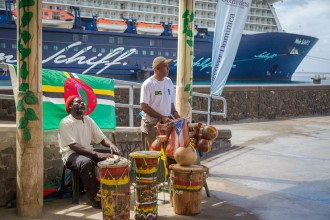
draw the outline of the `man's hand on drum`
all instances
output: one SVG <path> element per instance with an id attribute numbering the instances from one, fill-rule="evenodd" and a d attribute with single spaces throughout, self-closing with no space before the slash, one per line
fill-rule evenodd
<path id="1" fill-rule="evenodd" d="M 117 146 L 111 143 L 110 146 L 111 152 L 114 154 L 121 155 L 120 152 L 120 151 Z"/>
<path id="2" fill-rule="evenodd" d="M 109 153 L 102 153 L 96 152 L 95 155 L 96 158 L 100 160 L 106 160 L 108 158 L 112 158 L 113 156 L 113 154 Z"/>
<path id="3" fill-rule="evenodd" d="M 116 154 L 121 156 L 121 153 L 117 146 L 111 142 L 108 138 L 106 138 L 102 140 L 101 144 L 106 147 L 110 147 L 108 148 L 110 149 L 112 154 Z"/>

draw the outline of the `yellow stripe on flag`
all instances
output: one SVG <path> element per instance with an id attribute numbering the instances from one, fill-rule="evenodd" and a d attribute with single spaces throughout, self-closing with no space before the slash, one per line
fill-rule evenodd
<path id="1" fill-rule="evenodd" d="M 42 85 L 42 91 L 45 92 L 58 92 L 63 93 L 64 91 L 64 87 L 62 86 L 56 86 Z"/>
<path id="2" fill-rule="evenodd" d="M 71 77 L 68 72 L 63 72 L 64 74 L 67 78 L 71 78 Z"/>
<path id="3" fill-rule="evenodd" d="M 56 86 L 42 85 L 42 91 L 45 92 L 56 92 L 63 93 L 64 91 L 64 87 L 62 86 Z M 101 89 L 93 89 L 94 93 L 100 95 L 108 95 L 114 97 L 114 91 Z"/>

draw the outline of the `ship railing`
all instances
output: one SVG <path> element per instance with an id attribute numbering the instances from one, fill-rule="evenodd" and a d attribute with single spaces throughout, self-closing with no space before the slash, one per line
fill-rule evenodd
<path id="1" fill-rule="evenodd" d="M 211 116 L 215 115 L 216 116 L 220 116 L 224 118 L 228 117 L 227 116 L 227 103 L 225 98 L 221 96 L 210 95 L 204 93 L 192 92 L 192 97 L 196 97 L 207 98 L 208 108 L 207 106 L 207 111 L 200 110 L 196 110 L 192 109 L 192 113 L 194 114 L 198 114 L 207 115 L 207 124 L 211 124 Z M 129 97 L 128 104 L 119 103 L 115 103 L 115 107 L 124 108 L 128 108 L 129 110 L 129 125 L 130 127 L 134 127 L 134 109 L 140 109 L 140 105 L 138 105 L 134 104 L 134 89 L 141 88 L 142 83 L 138 83 L 120 80 L 114 80 L 115 84 L 115 88 L 128 89 L 129 91 Z M 223 105 L 222 106 L 223 108 L 218 112 L 211 112 L 212 99 L 213 100 L 218 100 L 222 101 Z"/>

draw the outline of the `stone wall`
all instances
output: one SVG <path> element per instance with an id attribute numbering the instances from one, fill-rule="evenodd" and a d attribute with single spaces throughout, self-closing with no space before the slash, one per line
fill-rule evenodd
<path id="1" fill-rule="evenodd" d="M 229 121 L 254 120 L 263 120 L 305 116 L 326 115 L 330 115 L 330 85 L 277 85 L 275 86 L 225 86 L 222 96 L 227 100 L 227 118 L 225 119 L 219 116 L 212 116 L 211 122 L 217 124 Z M 116 108 L 117 118 L 117 126 L 128 126 L 128 109 L 122 108 Z M 207 98 L 193 97 L 193 109 L 207 111 Z M 115 102 L 128 103 L 128 89 L 115 89 L 116 98 Z M 216 112 L 223 108 L 220 101 L 214 100 L 212 103 L 212 111 Z M 192 91 L 202 93 L 209 94 L 210 91 L 209 87 L 194 87 Z M 201 115 L 193 114 L 193 120 L 206 123 L 207 119 L 207 115 Z M 139 110 L 134 110 L 134 126 L 140 126 L 140 119 L 138 115 Z M 140 89 L 135 89 L 134 104 L 139 105 L 139 97 Z"/>
<path id="2" fill-rule="evenodd" d="M 330 85 L 284 85 L 282 86 L 226 86 L 222 96 L 227 100 L 227 118 L 225 119 L 218 116 L 213 116 L 211 120 L 214 123 L 220 123 L 226 121 L 259 120 L 279 119 L 284 118 L 305 116 L 328 115 L 330 114 Z M 193 101 L 194 104 L 193 108 L 197 110 L 206 110 L 207 106 L 206 99 L 196 97 Z M 217 101 L 212 101 L 212 111 L 216 111 L 218 109 L 222 109 L 222 103 Z M 206 116 L 194 115 L 193 118 L 197 121 L 206 121 Z M 209 88 L 199 88 L 197 92 L 205 93 L 209 93 Z"/>
<path id="3" fill-rule="evenodd" d="M 0 207 L 8 201 L 12 199 L 15 194 L 16 188 L 16 129 L 15 124 L 1 124 L 0 127 L 0 199 Z M 58 130 L 44 131 L 44 185 L 47 185 L 51 183 L 55 183 L 60 179 L 62 172 L 63 164 L 59 150 L 57 135 Z M 116 131 L 107 130 L 103 130 L 106 136 L 116 144 L 126 158 L 129 158 L 128 153 L 141 150 L 141 137 L 140 128 L 136 127 L 134 128 L 124 127 L 116 128 Z M 231 136 L 231 130 L 220 130 L 218 139 L 212 143 L 212 151 L 204 156 L 205 159 L 215 154 L 220 151 L 220 147 L 227 147 L 231 146 L 230 140 Z M 94 146 L 97 148 L 104 148 L 101 146 Z"/>

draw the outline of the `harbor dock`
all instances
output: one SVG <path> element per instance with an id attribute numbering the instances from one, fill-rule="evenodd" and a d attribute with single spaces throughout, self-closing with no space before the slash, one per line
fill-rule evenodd
<path id="1" fill-rule="evenodd" d="M 330 219 L 330 196 L 329 192 L 330 178 L 330 136 L 330 116 L 317 117 L 289 118 L 282 120 L 276 120 L 246 123 L 236 123 L 217 125 L 217 129 L 230 129 L 232 133 L 231 145 L 223 148 L 216 154 L 204 160 L 203 164 L 210 168 L 210 173 L 207 182 L 211 197 L 207 196 L 203 189 L 202 210 L 200 214 L 193 216 L 182 216 L 174 214 L 167 195 L 159 194 L 158 219 L 233 219 L 265 219 L 269 220 L 282 219 L 304 219 L 323 220 Z M 43 215 L 42 219 L 102 219 L 102 211 L 83 204 L 71 205 L 71 199 L 61 199 L 44 204 Z M 16 216 L 15 208 L 4 208 L 0 208 L 1 218 L 6 219 L 20 219 Z M 134 219 L 134 212 L 131 208 L 131 219 Z"/>

